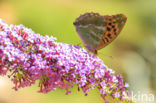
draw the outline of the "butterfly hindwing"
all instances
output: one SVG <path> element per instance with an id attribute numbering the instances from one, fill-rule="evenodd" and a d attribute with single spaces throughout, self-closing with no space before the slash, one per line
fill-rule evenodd
<path id="1" fill-rule="evenodd" d="M 98 27 L 94 26 L 96 25 L 91 24 L 89 25 L 84 26 L 86 27 L 82 26 L 78 26 L 76 29 L 81 39 L 84 43 L 85 46 L 89 51 L 94 52 L 96 47 L 98 46 L 105 31 L 105 28 L 98 29 L 100 28 L 100 26 Z"/>

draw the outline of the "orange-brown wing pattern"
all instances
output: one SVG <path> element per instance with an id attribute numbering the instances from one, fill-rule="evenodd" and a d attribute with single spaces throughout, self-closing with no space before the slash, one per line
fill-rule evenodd
<path id="1" fill-rule="evenodd" d="M 119 34 L 121 31 L 123 27 L 126 22 L 127 18 L 125 15 L 121 14 L 116 14 L 118 15 L 108 16 L 104 16 L 104 17 L 106 20 L 106 25 L 107 23 L 106 27 L 105 32 L 102 37 L 102 41 L 101 39 L 99 46 L 97 46 L 96 50 L 98 50 L 106 46 L 112 42 Z"/>

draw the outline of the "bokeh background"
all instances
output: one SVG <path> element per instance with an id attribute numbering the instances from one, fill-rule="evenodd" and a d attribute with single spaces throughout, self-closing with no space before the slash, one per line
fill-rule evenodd
<path id="1" fill-rule="evenodd" d="M 156 0 L 0 0 L 0 16 L 6 23 L 11 24 L 22 24 L 30 28 L 36 32 L 45 35 L 52 35 L 58 38 L 58 42 L 63 42 L 75 45 L 79 44 L 83 46 L 82 42 L 77 34 L 73 25 L 73 21 L 81 14 L 88 12 L 97 12 L 103 15 L 109 15 L 121 13 L 125 14 L 128 18 L 127 22 L 124 28 L 116 40 L 114 41 L 108 46 L 99 51 L 99 56 L 104 62 L 107 66 L 115 70 L 117 74 L 122 74 L 125 81 L 129 83 L 130 86 L 129 91 L 139 96 L 140 95 L 144 94 L 150 97 L 151 94 L 154 95 L 156 91 Z M 78 92 L 76 86 L 71 90 L 73 94 L 65 95 L 65 90 L 58 89 L 47 94 L 42 94 L 35 92 L 39 90 L 37 84 L 31 87 L 27 87 L 19 90 L 17 92 L 12 89 L 13 85 L 11 81 L 7 77 L 0 77 L 0 103 L 104 103 L 97 90 L 90 91 L 88 96 L 84 96 L 83 92 Z M 151 101 L 137 101 L 137 103 L 156 103 Z M 112 56 L 113 58 L 108 57 Z"/>

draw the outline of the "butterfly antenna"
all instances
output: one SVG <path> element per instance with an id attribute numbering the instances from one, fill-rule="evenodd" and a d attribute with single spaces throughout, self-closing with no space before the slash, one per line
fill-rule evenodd
<path id="1" fill-rule="evenodd" d="M 114 59 L 114 57 L 109 55 L 103 54 L 105 53 L 99 53 L 102 54 L 104 56 L 105 56 L 109 58 Z"/>
<path id="2" fill-rule="evenodd" d="M 119 69 L 121 66 L 121 64 L 115 57 L 111 56 L 101 53 L 99 53 L 111 59 L 112 60 L 114 61 L 112 63 L 114 64 L 115 62 L 115 64 Z"/>

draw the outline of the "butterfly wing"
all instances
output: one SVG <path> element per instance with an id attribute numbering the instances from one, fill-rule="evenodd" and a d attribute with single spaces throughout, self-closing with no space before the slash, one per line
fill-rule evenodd
<path id="1" fill-rule="evenodd" d="M 91 52 L 95 53 L 96 52 L 96 48 L 99 44 L 101 40 L 102 36 L 105 32 L 105 28 L 106 24 L 105 19 L 97 13 L 87 13 L 83 15 L 82 15 L 78 18 L 76 20 L 74 23 L 74 24 L 76 28 L 76 30 L 79 35 L 81 40 L 83 41 L 84 45 L 86 48 L 87 49 Z"/>
<path id="2" fill-rule="evenodd" d="M 98 50 L 104 47 L 113 41 L 117 36 L 120 32 L 124 25 L 126 21 L 126 17 L 122 14 L 115 15 L 111 16 L 101 16 L 100 14 L 96 13 L 84 13 L 86 14 L 82 15 L 78 18 L 76 20 L 74 23 L 76 30 L 79 35 L 81 39 L 84 43 L 84 45 L 89 51 L 94 53 L 95 55 L 97 51 Z"/>
<path id="3" fill-rule="evenodd" d="M 112 42 L 119 34 L 124 26 L 126 22 L 127 18 L 125 15 L 121 14 L 117 14 L 117 15 L 108 16 L 104 16 L 104 17 L 106 21 L 106 25 L 107 23 L 106 27 L 105 32 L 102 37 L 100 43 L 96 48 L 96 50 L 102 49 L 103 48 Z"/>

